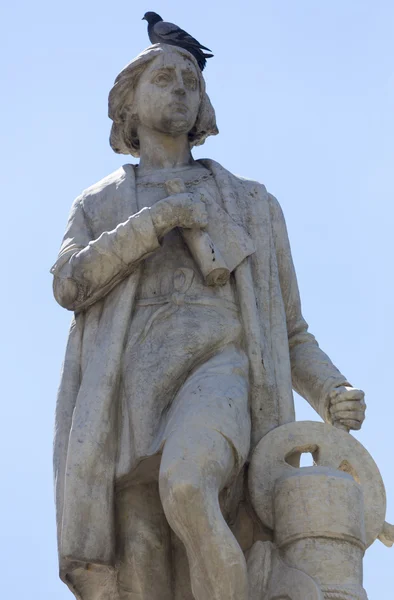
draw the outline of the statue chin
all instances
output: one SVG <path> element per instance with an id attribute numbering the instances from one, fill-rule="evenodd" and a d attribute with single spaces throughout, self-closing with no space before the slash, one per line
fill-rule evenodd
<path id="1" fill-rule="evenodd" d="M 194 126 L 194 122 L 193 122 L 183 114 L 178 113 L 166 119 L 162 123 L 160 129 L 161 132 L 172 136 L 178 136 L 188 134 Z"/>

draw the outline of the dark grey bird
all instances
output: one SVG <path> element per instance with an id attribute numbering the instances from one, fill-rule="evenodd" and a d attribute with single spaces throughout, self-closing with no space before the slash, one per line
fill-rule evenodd
<path id="1" fill-rule="evenodd" d="M 213 52 L 208 48 L 204 46 L 184 30 L 172 23 L 166 22 L 155 12 L 146 12 L 143 18 L 148 24 L 148 35 L 150 40 L 153 44 L 160 43 L 177 46 L 188 50 L 196 59 L 201 70 L 202 71 L 206 65 L 206 59 L 214 55 L 205 53 L 203 51 Z"/>

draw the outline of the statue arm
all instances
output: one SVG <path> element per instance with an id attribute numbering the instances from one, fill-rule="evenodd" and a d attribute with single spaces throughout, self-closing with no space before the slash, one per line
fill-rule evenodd
<path id="1" fill-rule="evenodd" d="M 304 397 L 326 422 L 331 422 L 329 411 L 330 400 L 329 395 L 332 390 L 343 385 L 350 385 L 346 379 L 334 365 L 330 359 L 320 348 L 315 338 L 308 330 L 308 325 L 302 315 L 300 298 L 295 270 L 292 258 L 285 220 L 280 206 L 276 198 L 270 195 L 274 236 L 282 295 L 285 306 L 293 387 L 297 393 Z"/>
<path id="2" fill-rule="evenodd" d="M 54 276 L 53 288 L 55 297 L 59 304 L 65 308 L 76 311 L 82 310 L 106 295 L 116 285 L 133 271 L 137 264 L 159 247 L 159 240 L 148 208 L 143 209 L 130 217 L 111 231 L 102 233 L 98 238 L 94 239 L 85 215 L 83 207 L 83 197 L 78 197 L 74 204 L 69 219 L 66 231 L 57 261 L 51 270 Z"/>

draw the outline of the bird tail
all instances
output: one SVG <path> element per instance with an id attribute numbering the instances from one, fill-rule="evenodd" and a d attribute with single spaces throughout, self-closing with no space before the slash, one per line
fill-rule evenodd
<path id="1" fill-rule="evenodd" d="M 204 53 L 200 51 L 200 54 L 198 59 L 197 57 L 197 61 L 200 67 L 201 71 L 203 71 L 206 65 L 206 59 L 210 58 L 214 56 L 215 55 L 211 54 Z"/>
<path id="2" fill-rule="evenodd" d="M 201 70 L 202 71 L 203 71 L 206 65 L 206 59 L 213 57 L 215 55 L 211 54 L 204 53 L 201 51 L 197 52 L 192 52 L 197 60 L 199 66 Z"/>
<path id="3" fill-rule="evenodd" d="M 177 42 L 176 45 L 185 49 L 191 53 L 196 59 L 201 71 L 203 71 L 206 65 L 206 59 L 213 57 L 215 55 L 205 53 L 198 47 L 189 43 L 183 43 Z"/>

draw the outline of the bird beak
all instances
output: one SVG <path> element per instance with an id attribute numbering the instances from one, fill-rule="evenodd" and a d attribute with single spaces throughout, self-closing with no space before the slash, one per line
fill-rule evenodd
<path id="1" fill-rule="evenodd" d="M 142 20 L 146 20 L 146 18 L 144 17 L 142 17 Z"/>

